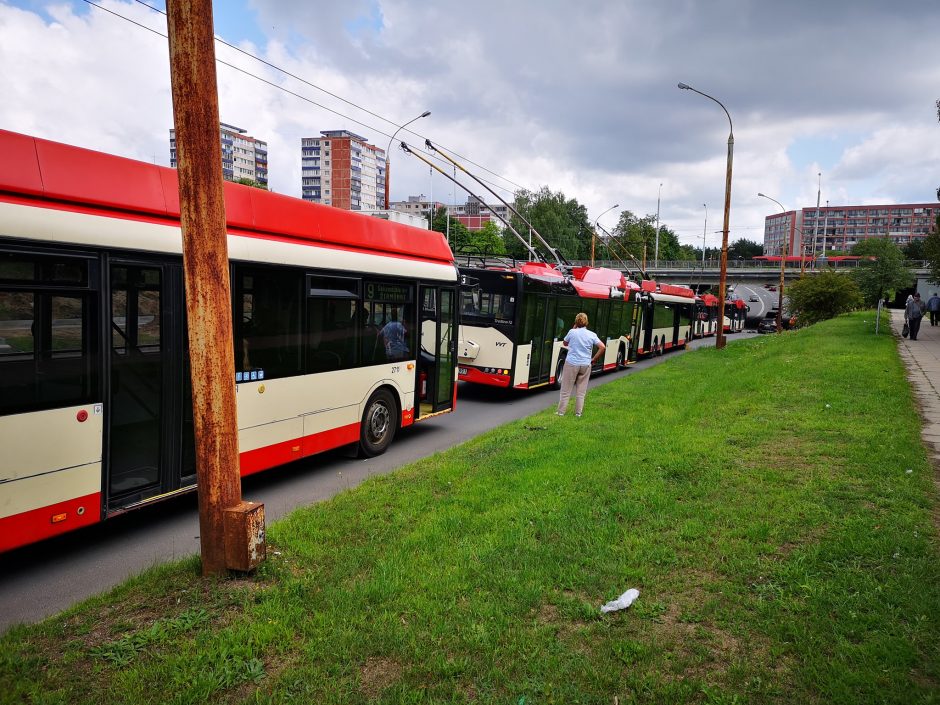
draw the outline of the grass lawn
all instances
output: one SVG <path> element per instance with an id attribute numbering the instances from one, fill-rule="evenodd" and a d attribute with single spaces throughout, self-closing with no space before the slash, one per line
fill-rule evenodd
<path id="1" fill-rule="evenodd" d="M 37 626 L 15 628 L 0 639 L 0 701 L 36 703 L 510 703 L 711 703 L 940 703 L 940 517 L 933 472 L 920 439 L 920 422 L 891 336 L 873 336 L 874 314 L 848 315 L 799 332 L 748 338 L 724 349 L 694 351 L 589 392 L 584 418 L 556 417 L 549 409 L 292 515 L 269 527 L 269 560 L 252 578 L 202 581 L 196 558 L 160 568 Z M 633 586 L 642 593 L 630 609 L 601 616 L 598 607 Z"/>

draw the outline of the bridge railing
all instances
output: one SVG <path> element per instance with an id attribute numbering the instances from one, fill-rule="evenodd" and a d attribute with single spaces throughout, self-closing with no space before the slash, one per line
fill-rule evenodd
<path id="1" fill-rule="evenodd" d="M 661 260 L 655 267 L 652 262 L 647 262 L 647 271 L 674 271 L 678 270 L 691 272 L 704 270 L 702 260 L 694 261 L 689 260 L 673 261 Z M 772 261 L 747 259 L 729 259 L 727 263 L 728 270 L 780 270 L 780 263 Z M 826 261 L 808 262 L 804 265 L 806 270 L 820 269 L 824 267 L 841 270 L 857 268 L 861 263 L 857 260 Z M 594 266 L 615 269 L 622 269 L 624 264 L 615 260 L 596 260 Z M 906 260 L 903 266 L 913 269 L 925 269 L 930 266 L 925 260 Z M 705 260 L 704 271 L 716 271 L 720 269 L 720 261 L 716 259 Z M 789 271 L 801 269 L 801 263 L 796 262 L 786 262 L 785 269 Z M 590 266 L 590 261 L 579 261 L 572 263 L 576 266 Z M 627 263 L 630 269 L 636 268 Z"/>

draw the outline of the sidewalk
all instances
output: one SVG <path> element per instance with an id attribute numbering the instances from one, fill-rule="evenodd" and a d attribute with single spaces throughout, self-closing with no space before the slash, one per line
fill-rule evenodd
<path id="1" fill-rule="evenodd" d="M 930 325 L 929 314 L 924 317 L 916 342 L 901 337 L 901 329 L 904 323 L 903 310 L 891 309 L 892 327 L 899 341 L 899 352 L 908 372 L 908 376 L 918 400 L 924 425 L 922 436 L 933 456 L 934 462 L 940 462 L 940 324 L 934 327 Z"/>

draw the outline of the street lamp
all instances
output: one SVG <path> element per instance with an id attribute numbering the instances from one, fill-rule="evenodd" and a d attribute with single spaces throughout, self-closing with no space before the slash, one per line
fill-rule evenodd
<path id="1" fill-rule="evenodd" d="M 397 128 L 389 141 L 388 147 L 386 151 L 386 155 L 385 194 L 385 210 L 389 210 L 390 169 L 390 154 L 391 146 L 398 133 L 408 125 L 419 119 L 426 117 L 430 115 L 430 111 L 426 111 Z"/>
<path id="2" fill-rule="evenodd" d="M 730 210 L 733 151 L 733 124 L 729 113 L 723 104 L 715 98 L 684 83 L 678 83 L 678 88 L 695 92 L 715 102 L 724 110 L 729 121 L 729 133 L 727 155 L 726 178 L 724 209 L 724 218 L 722 234 L 722 245 L 720 263 L 719 295 L 720 305 L 724 307 L 726 292 L 727 262 Z M 720 349 L 724 347 L 726 343 L 723 324 L 723 307 L 722 314 L 716 337 L 716 348 Z"/>
<path id="3" fill-rule="evenodd" d="M 706 237 L 707 225 L 707 204 L 703 204 L 703 208 L 705 209 L 705 216 L 703 228 L 703 245 L 702 268 L 702 275 L 704 278 L 705 266 Z"/>
<path id="4" fill-rule="evenodd" d="M 660 224 L 660 207 L 662 183 L 660 183 L 657 201 L 656 227 L 655 242 L 655 249 L 654 254 L 655 266 L 658 270 L 659 239 L 660 232 L 659 222 Z"/>
<path id="5" fill-rule="evenodd" d="M 592 230 L 591 255 L 591 266 L 593 267 L 595 263 L 595 245 L 597 224 L 600 218 L 608 212 L 619 207 L 619 204 L 615 204 L 601 213 L 595 220 Z"/>
<path id="6" fill-rule="evenodd" d="M 781 246 L 781 263 L 779 284 L 778 291 L 778 309 L 776 321 L 777 331 L 782 331 L 782 311 L 785 275 L 785 266 L 786 262 L 789 233 L 789 214 L 787 214 L 785 221 L 785 231 Z M 759 192 L 757 196 L 766 198 L 772 201 L 780 207 L 782 213 L 787 213 L 785 208 L 779 201 Z"/>

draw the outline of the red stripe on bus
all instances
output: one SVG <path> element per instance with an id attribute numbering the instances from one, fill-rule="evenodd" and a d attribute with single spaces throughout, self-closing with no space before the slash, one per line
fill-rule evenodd
<path id="1" fill-rule="evenodd" d="M 100 493 L 95 493 L 20 513 L 0 519 L 0 552 L 6 551 L 97 523 L 101 520 L 100 509 Z M 61 517 L 60 521 L 53 522 L 54 517 Z"/>
<path id="2" fill-rule="evenodd" d="M 249 475 L 312 455 L 359 441 L 359 422 L 334 429 L 240 453 L 240 467 L 242 476 Z"/>
<path id="3" fill-rule="evenodd" d="M 470 367 L 466 367 L 466 374 L 459 374 L 459 379 L 462 381 L 501 387 L 510 387 L 510 377 L 506 375 L 486 373 L 476 368 Z"/>
<path id="4" fill-rule="evenodd" d="M 613 369 L 616 367 L 616 363 L 609 363 L 611 364 L 606 364 L 603 366 L 603 370 L 606 371 Z"/>

